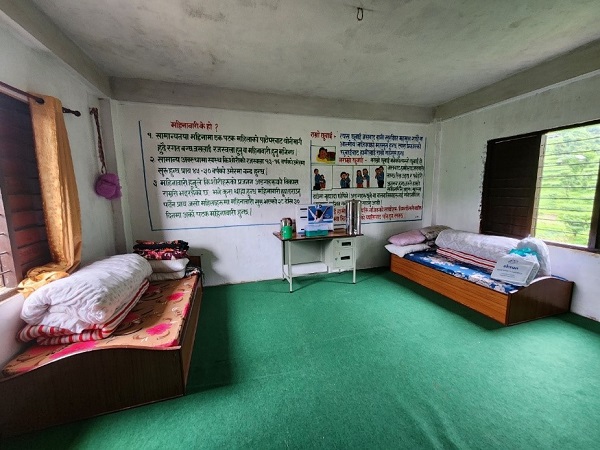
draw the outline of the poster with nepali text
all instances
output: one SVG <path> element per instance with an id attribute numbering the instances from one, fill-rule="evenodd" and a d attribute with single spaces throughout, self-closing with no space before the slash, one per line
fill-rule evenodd
<path id="1" fill-rule="evenodd" d="M 296 208 L 302 205 L 325 203 L 334 205 L 334 224 L 345 223 L 345 205 L 347 200 L 354 199 L 362 201 L 362 223 L 420 220 L 422 212 L 426 141 L 419 126 L 413 133 L 406 124 L 400 129 L 392 123 L 367 122 L 290 116 L 191 108 L 179 113 L 174 109 L 170 115 L 162 114 L 136 118 L 140 161 L 139 167 L 151 230 L 189 229 L 276 224 L 283 217 L 295 217 Z"/>

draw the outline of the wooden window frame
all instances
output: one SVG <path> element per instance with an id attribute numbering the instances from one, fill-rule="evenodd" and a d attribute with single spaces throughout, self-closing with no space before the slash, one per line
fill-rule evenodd
<path id="1" fill-rule="evenodd" d="M 23 279 L 30 268 L 51 262 L 51 255 L 47 239 L 39 178 L 39 172 L 35 151 L 32 126 L 28 103 L 0 91 L 0 263 L 3 288 L 0 286 L 0 300 L 13 293 L 18 283 Z"/>
<path id="2" fill-rule="evenodd" d="M 541 144 L 542 136 L 551 132 L 600 124 L 600 119 L 576 124 L 543 130 L 536 132 L 495 139 L 488 141 L 484 174 L 481 205 L 480 226 L 480 234 L 497 234 L 521 239 L 528 236 L 531 231 L 534 209 L 535 197 L 531 197 L 531 201 L 524 206 L 528 209 L 528 231 L 524 233 L 524 227 L 515 232 L 498 232 L 498 226 L 496 222 L 495 214 L 498 215 L 497 206 L 490 201 L 493 181 L 490 181 L 490 175 L 494 161 L 490 157 L 495 146 L 504 142 L 517 142 L 522 139 L 538 138 Z M 590 223 L 590 234 L 587 247 L 555 242 L 547 242 L 555 246 L 595 253 L 600 253 L 600 164 L 592 215 Z M 528 188 L 535 190 L 537 177 L 534 178 L 529 177 L 524 182 L 534 184 L 526 184 Z M 516 166 L 520 161 L 515 160 Z M 536 169 L 540 169 L 539 162 Z M 539 147 L 537 156 L 539 160 Z M 532 158 L 534 155 L 526 155 Z"/>

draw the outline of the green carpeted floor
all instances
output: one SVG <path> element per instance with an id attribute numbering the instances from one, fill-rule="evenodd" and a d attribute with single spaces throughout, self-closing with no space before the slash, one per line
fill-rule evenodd
<path id="1" fill-rule="evenodd" d="M 351 273 L 299 278 L 296 292 L 289 294 L 287 282 L 280 280 L 206 288 L 186 397 L 91 419 L 0 442 L 0 448 L 61 449 L 283 448 L 361 449 L 366 448 L 584 449 L 600 448 L 600 323 L 569 314 L 505 328 L 459 305 L 382 269 L 358 271 L 356 285 L 351 284 Z"/>

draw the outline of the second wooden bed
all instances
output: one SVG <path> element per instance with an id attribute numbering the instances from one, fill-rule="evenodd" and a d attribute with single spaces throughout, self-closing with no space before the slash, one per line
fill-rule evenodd
<path id="1" fill-rule="evenodd" d="M 398 274 L 470 308 L 504 325 L 511 325 L 553 315 L 564 313 L 570 310 L 573 282 L 554 277 L 542 277 L 535 280 L 528 286 L 517 289 L 509 293 L 503 293 L 448 274 L 396 255 L 391 254 L 390 270 L 394 273 Z"/>

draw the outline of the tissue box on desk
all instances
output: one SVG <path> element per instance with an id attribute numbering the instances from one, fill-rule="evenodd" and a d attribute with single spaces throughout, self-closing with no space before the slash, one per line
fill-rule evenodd
<path id="1" fill-rule="evenodd" d="M 305 229 L 305 236 L 310 237 L 327 236 L 329 231 L 329 227 L 327 223 L 309 223 Z"/>

